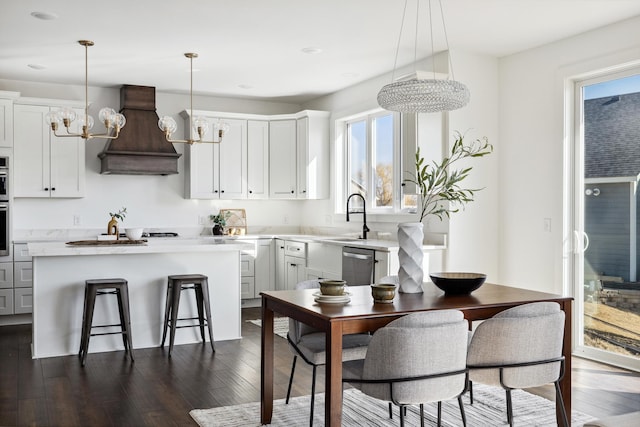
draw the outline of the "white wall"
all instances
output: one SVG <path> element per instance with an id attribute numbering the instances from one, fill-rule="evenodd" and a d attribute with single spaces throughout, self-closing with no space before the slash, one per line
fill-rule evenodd
<path id="1" fill-rule="evenodd" d="M 531 50 L 502 58 L 499 65 L 500 77 L 500 116 L 499 139 L 501 143 L 499 160 L 500 178 L 499 199 L 500 237 L 500 280 L 511 285 L 558 293 L 563 292 L 563 262 L 571 256 L 565 243 L 571 241 L 571 229 L 563 230 L 563 188 L 564 156 L 566 145 L 563 121 L 563 104 L 564 82 L 574 76 L 640 58 L 640 16 L 623 22 Z M 551 218 L 551 232 L 544 232 L 543 224 L 544 218 Z"/>

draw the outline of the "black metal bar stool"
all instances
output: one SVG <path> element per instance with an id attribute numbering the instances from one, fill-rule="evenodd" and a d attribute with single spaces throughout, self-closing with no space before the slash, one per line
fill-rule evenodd
<path id="1" fill-rule="evenodd" d="M 204 345 L 206 341 L 204 331 L 204 326 L 208 327 L 210 341 L 212 349 L 215 353 L 208 285 L 208 276 L 199 274 L 186 274 L 184 275 L 172 275 L 168 276 L 168 281 L 164 321 L 163 335 L 161 345 L 163 347 L 166 339 L 167 329 L 170 325 L 170 340 L 168 357 L 171 357 L 171 352 L 173 348 L 176 328 L 195 327 L 199 327 Z M 198 311 L 198 317 L 178 318 L 178 314 L 181 291 L 191 289 L 195 291 L 197 309 Z M 198 319 L 198 323 L 193 323 L 185 325 L 178 325 L 178 321 L 194 320 Z M 204 316 L 206 313 L 206 320 Z"/>
<path id="2" fill-rule="evenodd" d="M 134 362 L 131 332 L 128 288 L 128 284 L 127 280 L 119 278 L 114 279 L 98 279 L 85 281 L 85 291 L 83 317 L 79 355 L 81 359 L 81 365 L 84 366 L 89 344 L 90 337 L 100 335 L 122 334 L 125 353 L 128 352 L 132 362 Z M 116 295 L 118 304 L 120 323 L 109 325 L 92 325 L 96 297 L 103 295 Z M 97 328 L 107 328 L 120 326 L 120 331 L 96 333 L 91 333 L 92 329 Z"/>

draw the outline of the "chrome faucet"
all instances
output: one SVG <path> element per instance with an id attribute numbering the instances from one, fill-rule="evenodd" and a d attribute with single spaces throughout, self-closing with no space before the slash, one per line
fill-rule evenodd
<path id="1" fill-rule="evenodd" d="M 354 193 L 349 195 L 347 199 L 346 210 L 346 220 L 348 223 L 350 220 L 349 214 L 358 214 L 363 213 L 363 230 L 361 239 L 367 240 L 367 234 L 370 230 L 366 223 L 366 203 L 365 199 L 363 195 L 359 193 Z M 352 197 L 357 196 L 362 199 L 363 207 L 363 211 L 349 211 L 349 204 Z"/>

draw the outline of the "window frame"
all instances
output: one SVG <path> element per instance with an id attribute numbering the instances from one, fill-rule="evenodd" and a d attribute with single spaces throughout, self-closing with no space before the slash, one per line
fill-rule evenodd
<path id="1" fill-rule="evenodd" d="M 345 200 L 350 193 L 351 187 L 351 165 L 349 135 L 349 126 L 355 123 L 365 121 L 366 135 L 366 179 L 368 194 L 366 198 L 366 206 L 367 212 L 373 215 L 390 215 L 407 213 L 401 209 L 402 181 L 402 151 L 401 128 L 401 114 L 383 109 L 377 109 L 350 116 L 340 122 L 343 140 L 341 170 L 344 177 L 339 186 L 344 197 L 339 199 Z M 392 162 L 393 174 L 393 193 L 391 206 L 375 206 L 375 162 L 375 138 L 374 125 L 376 119 L 391 114 L 393 130 L 393 158 Z M 344 206 L 337 212 L 342 212 L 345 208 Z"/>

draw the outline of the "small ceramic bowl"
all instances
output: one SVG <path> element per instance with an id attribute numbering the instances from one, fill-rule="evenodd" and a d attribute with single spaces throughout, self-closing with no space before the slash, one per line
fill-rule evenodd
<path id="1" fill-rule="evenodd" d="M 392 303 L 395 296 L 396 285 L 392 284 L 375 284 L 371 286 L 371 293 L 375 303 Z"/>
<path id="2" fill-rule="evenodd" d="M 142 236 L 143 232 L 143 228 L 128 228 L 124 231 L 128 239 L 133 240 L 139 240 Z"/>
<path id="3" fill-rule="evenodd" d="M 327 295 L 336 296 L 344 295 L 345 291 L 346 281 L 342 280 L 321 280 L 320 283 L 320 290 L 323 295 Z"/>

